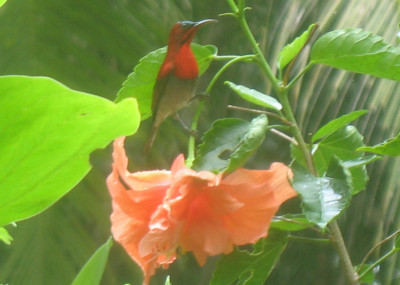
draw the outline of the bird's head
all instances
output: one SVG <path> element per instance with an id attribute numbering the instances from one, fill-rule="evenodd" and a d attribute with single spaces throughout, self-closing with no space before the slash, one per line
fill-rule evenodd
<path id="1" fill-rule="evenodd" d="M 169 38 L 169 46 L 177 46 L 175 45 L 181 46 L 185 44 L 190 44 L 195 34 L 199 28 L 203 25 L 208 23 L 217 22 L 216 20 L 210 19 L 200 21 L 196 22 L 188 21 L 182 21 L 178 22 L 172 27 Z"/>

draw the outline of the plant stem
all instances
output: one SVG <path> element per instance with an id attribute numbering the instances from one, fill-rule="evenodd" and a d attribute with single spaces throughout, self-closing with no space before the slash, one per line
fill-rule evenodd
<path id="1" fill-rule="evenodd" d="M 392 248 L 389 252 L 380 258 L 375 262 L 369 266 L 366 270 L 361 272 L 358 278 L 358 280 L 360 280 L 371 270 L 381 263 L 386 259 L 393 255 L 393 254 L 397 252 L 397 250 L 396 248 Z M 362 270 L 362 268 L 359 269 Z"/>
<path id="2" fill-rule="evenodd" d="M 329 228 L 331 232 L 331 242 L 336 249 L 338 253 L 343 269 L 345 273 L 345 276 L 349 284 L 356 285 L 360 284 L 358 280 L 358 275 L 354 268 L 347 250 L 337 221 L 334 221 L 329 224 Z"/>
<path id="3" fill-rule="evenodd" d="M 381 246 L 385 243 L 396 237 L 399 233 L 400 235 L 400 230 L 398 230 L 378 243 L 373 247 L 371 249 L 366 255 L 362 261 L 359 266 L 359 272 L 362 276 L 363 275 L 370 270 L 365 271 L 364 270 L 362 275 L 361 272 L 361 271 L 364 266 L 364 265 L 368 260 L 368 259 L 377 248 Z M 360 277 L 361 279 L 361 276 Z"/>
<path id="4" fill-rule="evenodd" d="M 278 95 L 283 108 L 282 108 L 287 120 L 289 120 L 292 124 L 292 133 L 298 144 L 305 159 L 308 170 L 314 175 L 317 176 L 318 174 L 316 170 L 310 150 L 304 139 L 293 113 L 288 97 L 288 88 L 280 85 L 279 80 L 274 75 L 267 61 L 263 55 L 261 50 L 250 29 L 245 18 L 245 10 L 243 5 L 237 6 L 233 0 L 227 0 L 232 9 L 234 15 L 238 21 L 245 35 L 248 39 L 257 58 L 258 63 L 268 79 L 271 83 L 273 88 Z M 353 266 L 347 250 L 339 227 L 336 221 L 330 223 L 329 227 L 331 231 L 331 241 L 337 251 L 348 282 L 352 285 L 358 285 L 358 275 Z M 290 87 L 299 78 L 298 76 L 291 82 Z M 310 65 L 305 68 L 303 73 L 309 69 L 311 65 Z"/>

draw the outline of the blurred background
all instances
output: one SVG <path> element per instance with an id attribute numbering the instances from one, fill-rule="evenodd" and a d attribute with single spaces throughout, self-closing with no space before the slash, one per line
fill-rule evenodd
<path id="1" fill-rule="evenodd" d="M 206 26 L 196 35 L 195 43 L 217 45 L 220 55 L 252 53 L 233 18 L 219 15 L 230 11 L 225 1 L 166 0 L 162 1 L 148 0 L 137 1 L 131 0 L 9 0 L 0 10 L 0 75 L 17 74 L 53 77 L 71 88 L 114 100 L 123 82 L 141 57 L 166 44 L 170 27 L 178 20 L 218 19 L 220 23 Z M 88 176 L 67 195 L 44 213 L 8 229 L 15 240 L 10 247 L 0 242 L 0 283 L 15 285 L 69 284 L 90 256 L 110 235 L 110 200 L 104 180 L 110 171 L 111 147 L 96 151 L 91 157 L 92 169 Z M 369 146 L 391 137 L 399 132 L 400 85 L 396 82 L 315 66 L 294 88 L 291 96 L 296 115 L 306 137 L 324 123 L 340 115 L 362 108 L 371 111 L 356 124 Z M 383 36 L 386 42 L 396 45 L 399 21 L 399 0 L 248 0 L 246 4 L 253 8 L 247 12 L 249 23 L 274 71 L 276 59 L 282 47 L 316 22 L 321 25 L 316 34 L 347 27 L 360 27 Z M 339 221 L 354 264 L 359 264 L 367 251 L 375 244 L 400 227 L 399 202 L 399 159 L 389 158 L 369 165 L 370 179 L 367 190 L 354 197 L 350 208 Z M 287 248 L 266 284 L 297 284 L 302 285 L 345 284 L 336 255 L 329 246 L 290 242 Z M 240 63 L 224 74 L 212 91 L 201 118 L 200 131 L 205 132 L 216 118 L 237 117 L 250 120 L 253 115 L 226 109 L 227 104 L 249 106 L 222 84 L 226 79 L 273 95 L 271 87 L 255 65 Z M 164 123 L 149 157 L 142 156 L 142 149 L 149 127 L 149 121 L 144 122 L 137 135 L 128 139 L 126 144 L 131 161 L 131 170 L 167 168 L 178 153 L 186 152 L 187 135 L 175 121 L 171 119 Z M 199 268 L 190 254 L 186 254 L 166 271 L 160 270 L 152 280 L 152 284 L 164 284 L 165 276 L 170 273 L 173 285 L 207 284 L 218 257 L 211 259 L 204 268 Z M 140 284 L 142 277 L 140 271 L 118 244 L 112 250 L 101 284 Z M 273 135 L 269 135 L 256 156 L 247 163 L 247 168 L 266 168 L 273 161 L 289 162 L 288 143 Z M 378 284 L 400 284 L 399 257 L 395 256 L 379 267 Z M 199 92 L 203 90 L 222 63 L 214 63 L 200 81 Z M 184 120 L 189 122 L 197 103 L 193 103 L 182 112 Z M 308 46 L 294 69 L 299 70 L 307 63 Z M 293 201 L 284 208 L 298 210 L 298 201 Z"/>

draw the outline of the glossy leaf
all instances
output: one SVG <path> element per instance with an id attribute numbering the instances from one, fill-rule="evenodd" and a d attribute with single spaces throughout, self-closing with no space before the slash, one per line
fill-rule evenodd
<path id="1" fill-rule="evenodd" d="M 223 257 L 219 260 L 210 285 L 231 284 L 241 284 L 245 285 L 258 284 L 263 284 L 270 274 L 287 245 L 287 233 L 278 231 L 276 232 L 270 230 L 268 237 L 266 239 L 262 239 L 255 244 L 253 252 L 249 252 L 245 250 L 236 249 L 233 253 Z M 234 282 L 238 279 L 238 283 Z"/>
<path id="2" fill-rule="evenodd" d="M 116 103 L 126 98 L 133 97 L 137 99 L 142 120 L 144 120 L 151 116 L 152 112 L 151 109 L 153 90 L 159 70 L 166 55 L 167 49 L 168 48 L 164 47 L 151 52 L 139 60 L 139 64 L 135 66 L 134 70 L 128 77 L 119 91 L 117 96 Z M 200 74 L 202 74 L 209 66 L 213 58 L 213 56 L 217 54 L 217 48 L 211 45 L 203 46 L 192 43 L 191 46 L 197 60 Z"/>
<path id="3" fill-rule="evenodd" d="M 363 137 L 354 126 L 348 126 L 335 132 L 314 146 L 315 147 L 313 154 L 315 165 L 319 175 L 323 175 L 327 170 L 330 163 L 333 157 L 337 157 L 344 162 L 343 167 L 349 166 L 348 168 L 352 175 L 353 179 L 353 189 L 355 194 L 365 189 L 368 177 L 365 165 L 367 163 L 361 163 L 357 167 L 355 161 L 364 159 L 364 154 L 360 152 L 356 152 L 357 148 L 363 145 Z M 368 160 L 368 162 L 372 162 L 374 160 Z M 353 163 L 350 162 L 347 164 L 345 162 L 352 161 Z"/>
<path id="4" fill-rule="evenodd" d="M 72 285 L 85 285 L 89 284 L 93 285 L 100 284 L 101 278 L 106 265 L 110 249 L 113 243 L 111 238 L 97 250 L 80 271 L 72 283 Z"/>
<path id="5" fill-rule="evenodd" d="M 302 196 L 302 205 L 303 211 L 309 221 L 314 223 L 323 229 L 327 226 L 327 224 L 339 216 L 345 208 L 349 205 L 352 195 L 352 188 L 351 173 L 343 166 L 341 161 L 335 158 L 330 161 L 331 162 L 325 176 L 321 177 L 315 177 L 300 166 L 293 167 L 295 173 L 293 187 Z"/>
<path id="6" fill-rule="evenodd" d="M 5 4 L 7 0 L 0 0 L 0 7 Z"/>
<path id="7" fill-rule="evenodd" d="M 0 104 L 1 108 L 0 125 L 0 225 L 4 225 L 30 217 L 44 210 L 64 195 L 82 179 L 90 171 L 89 157 L 90 153 L 99 148 L 103 148 L 117 137 L 134 133 L 138 127 L 139 121 L 139 116 L 135 100 L 129 99 L 116 104 L 100 97 L 72 90 L 50 78 L 17 76 L 0 77 Z"/>
<path id="8" fill-rule="evenodd" d="M 271 223 L 270 228 L 286 231 L 290 232 L 303 230 L 308 228 L 314 225 L 314 224 L 309 222 L 305 216 L 306 215 L 300 214 L 286 214 L 288 215 L 274 217 Z"/>
<path id="9" fill-rule="evenodd" d="M 281 70 L 285 68 L 287 64 L 291 62 L 302 49 L 307 42 L 308 38 L 309 38 L 311 33 L 315 26 L 315 24 L 313 24 L 309 26 L 308 30 L 303 33 L 302 35 L 294 39 L 294 41 L 284 47 L 281 51 L 278 57 L 278 62 L 277 67 Z"/>
<path id="10" fill-rule="evenodd" d="M 199 147 L 198 153 L 193 166 L 195 170 L 207 170 L 219 172 L 224 170 L 228 171 L 232 171 L 243 165 L 251 154 L 257 149 L 264 139 L 268 122 L 266 115 L 261 115 L 249 122 L 239 119 L 228 118 L 215 121 L 212 127 L 202 138 L 203 142 Z"/>
<path id="11" fill-rule="evenodd" d="M 4 227 L 0 227 L 0 241 L 4 242 L 5 244 L 10 245 L 13 240 L 12 236 L 10 236 L 8 232 Z"/>
<path id="12" fill-rule="evenodd" d="M 397 136 L 393 138 L 381 143 L 374 146 L 367 146 L 359 147 L 356 151 L 361 151 L 373 153 L 383 155 L 397 156 L 400 155 L 400 134 L 397 135 Z"/>
<path id="13" fill-rule="evenodd" d="M 342 116 L 329 122 L 318 130 L 312 137 L 312 142 L 314 142 L 327 136 L 344 127 L 361 116 L 367 113 L 369 111 L 365 110 L 359 110 Z"/>
<path id="14" fill-rule="evenodd" d="M 396 80 L 400 80 L 400 48 L 391 46 L 383 41 L 383 38 L 361 29 L 351 29 L 336 30 L 326 33 L 317 40 L 313 46 L 310 55 L 312 63 L 317 63 L 358 73 L 369 74 L 377 77 L 381 77 Z"/>
<path id="15" fill-rule="evenodd" d="M 272 97 L 268 95 L 262 93 L 256 90 L 248 88 L 248 87 L 241 85 L 237 85 L 229 81 L 226 81 L 225 84 L 227 85 L 241 97 L 247 101 L 263 107 L 275 110 L 281 110 L 282 106 L 279 102 L 279 101 Z"/>

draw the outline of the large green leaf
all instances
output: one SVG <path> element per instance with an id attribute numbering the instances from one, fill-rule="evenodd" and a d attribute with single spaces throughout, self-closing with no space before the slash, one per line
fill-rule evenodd
<path id="1" fill-rule="evenodd" d="M 287 233 L 283 232 L 270 230 L 268 237 L 266 239 L 262 239 L 255 244 L 253 252 L 249 252 L 245 250 L 236 249 L 233 253 L 225 256 L 219 260 L 216 271 L 215 271 L 210 285 L 231 284 L 241 284 L 246 285 L 259 284 L 263 284 L 270 274 L 279 259 L 287 244 Z M 238 279 L 238 283 L 234 282 Z"/>
<path id="2" fill-rule="evenodd" d="M 360 147 L 356 150 L 358 151 L 363 151 L 377 154 L 384 155 L 396 156 L 400 155 L 400 135 L 399 133 L 396 137 L 392 138 L 374 146 L 367 146 Z"/>
<path id="3" fill-rule="evenodd" d="M 100 97 L 72 90 L 50 78 L 15 76 L 0 77 L 0 106 L 1 110 L 0 125 L 0 225 L 28 218 L 44 210 L 60 198 L 79 182 L 87 173 L 91 167 L 88 161 L 90 153 L 96 149 L 104 147 L 116 137 L 134 133 L 139 125 L 139 116 L 136 102 L 131 99 L 116 104 Z"/>
<path id="4" fill-rule="evenodd" d="M 341 214 L 344 209 L 348 207 L 352 196 L 352 184 L 351 173 L 343 166 L 343 162 L 335 158 L 331 160 L 331 162 L 325 176 L 321 177 L 315 177 L 300 166 L 293 167 L 295 173 L 293 186 L 297 192 L 302 196 L 302 205 L 303 211 L 309 221 L 314 223 L 323 229 L 330 222 Z"/>
<path id="5" fill-rule="evenodd" d="M 284 47 L 281 51 L 278 57 L 278 60 L 277 67 L 282 70 L 286 67 L 286 65 L 292 61 L 295 56 L 297 56 L 307 42 L 309 38 L 311 33 L 315 26 L 315 24 L 313 24 L 309 26 L 309 27 L 302 35 L 296 38 L 289 44 Z"/>
<path id="6" fill-rule="evenodd" d="M 265 115 L 261 115 L 249 122 L 238 119 L 223 119 L 215 121 L 211 129 L 203 137 L 203 142 L 199 147 L 198 154 L 194 162 L 193 167 L 198 170 L 207 170 L 219 172 L 224 170 L 227 171 L 233 171 L 241 166 L 246 162 L 248 158 L 260 145 L 263 142 L 268 124 L 268 120 Z"/>
<path id="7" fill-rule="evenodd" d="M 348 70 L 353 72 L 362 73 L 395 80 L 400 80 L 400 48 L 391 46 L 383 41 L 383 38 L 365 30 L 361 29 L 351 29 L 338 30 L 332 31 L 325 34 L 318 39 L 313 46 L 311 52 L 311 62 L 328 65 L 337 68 Z"/>
<path id="8" fill-rule="evenodd" d="M 108 258 L 109 252 L 113 243 L 111 238 L 97 250 L 80 271 L 72 283 L 72 285 L 89 285 L 87 284 L 95 285 L 100 283 L 106 263 Z"/>
<path id="9" fill-rule="evenodd" d="M 152 113 L 151 109 L 153 90 L 159 70 L 166 55 L 167 49 L 163 47 L 148 54 L 140 60 L 138 65 L 134 67 L 134 71 L 130 74 L 120 90 L 117 97 L 116 102 L 118 102 L 126 98 L 132 97 L 137 98 L 142 120 L 150 117 Z M 193 43 L 191 46 L 198 63 L 200 75 L 209 67 L 214 55 L 217 53 L 217 48 L 211 45 L 203 46 Z"/>

